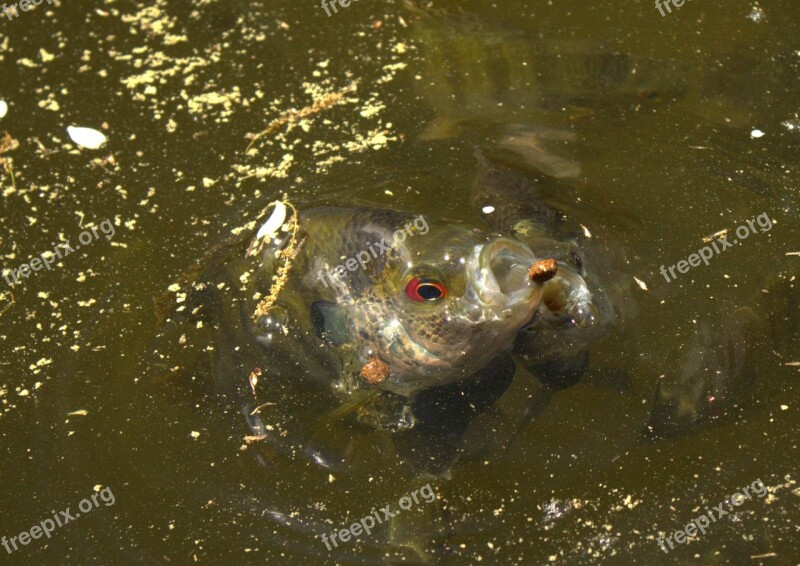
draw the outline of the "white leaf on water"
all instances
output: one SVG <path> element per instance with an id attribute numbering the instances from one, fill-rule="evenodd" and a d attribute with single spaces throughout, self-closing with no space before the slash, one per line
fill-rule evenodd
<path id="1" fill-rule="evenodd" d="M 276 236 L 279 229 L 285 223 L 287 212 L 286 206 L 280 201 L 274 201 L 275 208 L 272 214 L 266 222 L 261 227 L 257 232 L 256 239 L 259 240 L 265 236 L 272 238 Z"/>
<path id="2" fill-rule="evenodd" d="M 1 119 L 6 115 L 8 111 L 8 107 L 7 103 L 3 100 L 0 100 L 0 119 Z"/>
<path id="3" fill-rule="evenodd" d="M 494 212 L 496 208 L 490 205 L 487 205 L 482 208 L 482 212 L 485 214 L 490 214 Z"/>
<path id="4" fill-rule="evenodd" d="M 765 134 L 766 133 L 758 129 L 753 129 L 750 134 L 752 138 L 757 139 L 762 138 Z"/>
<path id="5" fill-rule="evenodd" d="M 641 280 L 634 276 L 634 278 L 637 283 L 642 290 L 646 291 L 649 289 L 648 288 L 645 282 Z"/>
<path id="6" fill-rule="evenodd" d="M 106 136 L 100 131 L 90 128 L 71 126 L 67 127 L 67 132 L 72 141 L 78 145 L 84 147 L 91 149 L 97 149 L 103 145 L 107 140 Z"/>

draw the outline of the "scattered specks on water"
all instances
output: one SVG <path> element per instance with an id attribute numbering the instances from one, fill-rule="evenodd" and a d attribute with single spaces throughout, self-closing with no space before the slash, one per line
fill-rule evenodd
<path id="1" fill-rule="evenodd" d="M 757 2 L 751 7 L 750 11 L 746 17 L 756 23 L 761 23 L 766 20 L 766 16 L 764 11 Z"/>
<path id="2" fill-rule="evenodd" d="M 36 440 L 62 458 L 64 435 L 74 436 L 68 442 L 69 450 L 79 450 L 86 428 L 107 415 L 119 424 L 127 442 L 116 445 L 114 454 L 129 447 L 141 450 L 130 413 L 142 404 L 113 404 L 120 400 L 114 396 L 130 382 L 147 383 L 147 375 L 132 375 L 130 362 L 141 352 L 115 347 L 112 342 L 123 335 L 124 347 L 145 342 L 139 330 L 150 326 L 146 320 L 154 287 L 157 294 L 202 253 L 232 234 L 241 218 L 253 219 L 253 213 L 285 192 L 299 203 L 309 204 L 327 190 L 341 192 L 322 195 L 333 200 L 346 193 L 336 186 L 338 174 L 349 178 L 348 167 L 357 173 L 374 167 L 372 155 L 377 149 L 384 153 L 376 158 L 382 165 L 404 155 L 403 140 L 411 146 L 418 124 L 406 120 L 406 116 L 421 117 L 422 113 L 407 111 L 415 90 L 433 82 L 437 77 L 415 63 L 416 52 L 442 34 L 435 28 L 420 28 L 420 13 L 367 8 L 363 2 L 357 9 L 368 12 L 357 16 L 355 11 L 336 19 L 307 22 L 277 4 L 266 9 L 254 4 L 246 10 L 233 10 L 214 0 L 203 0 L 182 11 L 165 0 L 155 0 L 149 4 L 135 3 L 122 6 L 115 2 L 79 13 L 86 26 L 73 26 L 81 43 L 97 40 L 98 48 L 83 52 L 65 25 L 66 8 L 56 6 L 22 16 L 27 20 L 13 26 L 12 38 L 0 37 L 0 63 L 13 66 L 20 76 L 19 87 L 31 88 L 26 94 L 15 85 L 2 84 L 4 100 L 0 105 L 0 118 L 7 113 L 10 120 L 0 122 L 20 139 L 20 150 L 13 154 L 18 175 L 16 188 L 3 178 L 0 189 L 8 215 L 2 239 L 4 263 L 18 266 L 31 254 L 48 246 L 49 242 L 78 236 L 71 213 L 77 208 L 86 212 L 86 219 L 120 213 L 119 227 L 124 218 L 129 231 L 141 232 L 125 242 L 112 242 L 111 247 L 93 248 L 54 265 L 59 269 L 27 281 L 23 289 L 13 289 L 18 301 L 1 319 L 0 342 L 8 346 L 0 363 L 5 382 L 0 389 L 0 414 L 20 408 L 20 418 L 35 417 L 24 429 L 15 422 L 8 430 L 37 431 L 36 419 L 45 424 L 45 413 L 62 417 L 68 411 L 94 405 L 83 401 L 105 403 L 103 412 L 90 409 L 93 419 L 77 419 L 79 411 L 74 411 L 77 433 L 68 430 Z M 545 472 L 539 478 L 536 465 L 508 471 L 531 473 L 524 496 L 519 496 L 519 506 L 504 501 L 504 487 L 497 487 L 497 493 L 484 493 L 485 501 L 454 507 L 476 521 L 476 530 L 467 543 L 455 543 L 454 550 L 463 549 L 463 562 L 476 562 L 501 550 L 508 555 L 518 539 L 520 554 L 515 559 L 522 562 L 586 562 L 609 548 L 618 552 L 640 544 L 647 554 L 638 551 L 637 559 L 659 551 L 653 539 L 635 531 L 653 526 L 666 532 L 677 512 L 670 511 L 670 488 L 651 485 L 626 480 L 620 495 L 605 499 L 610 478 L 604 477 L 603 453 L 608 451 L 606 442 L 597 443 L 576 455 L 569 444 L 560 447 L 546 437 L 549 442 L 527 447 L 531 455 L 543 451 L 540 461 L 548 474 L 561 473 L 551 491 L 565 498 L 574 493 L 584 493 L 592 509 L 572 512 L 556 524 L 537 525 L 541 520 L 538 512 L 528 518 L 532 505 L 551 497 L 530 495 L 530 486 L 548 485 Z M 781 136 L 791 139 L 800 128 L 800 118 L 791 114 L 798 106 L 783 108 L 778 116 L 770 115 L 770 103 L 765 100 L 756 117 L 750 116 L 735 125 L 742 134 L 730 147 L 765 145 L 776 165 L 781 162 Z M 697 439 L 704 458 L 713 458 L 712 464 L 725 461 L 726 473 L 712 478 L 693 476 L 676 466 L 675 472 L 690 499 L 698 492 L 711 494 L 710 486 L 724 483 L 724 476 L 731 475 L 761 450 L 754 442 L 746 456 L 725 458 L 722 448 L 757 437 L 725 439 L 727 428 L 718 428 Z M 765 27 L 763 10 L 751 0 L 736 15 L 725 6 L 707 5 L 702 16 L 708 22 L 729 15 L 725 24 L 758 31 L 759 50 L 769 54 L 769 42 L 782 34 L 780 13 L 770 14 L 769 27 Z M 387 481 L 380 472 L 368 485 L 351 483 L 348 470 L 333 480 L 349 498 L 340 498 L 332 491 L 318 509 L 330 509 L 331 522 L 339 512 L 363 514 L 353 507 L 354 493 L 368 506 L 392 498 L 372 492 Z M 115 118 L 110 130 L 97 126 L 113 142 L 115 154 L 92 153 L 73 146 L 65 149 L 70 140 L 62 129 L 72 120 L 98 120 Z M 344 93 L 340 104 L 306 116 L 261 139 L 255 155 L 244 154 L 246 131 L 260 131 L 281 116 L 312 106 L 327 95 L 339 94 L 355 80 L 360 80 L 358 90 Z M 208 513 L 198 515 L 195 560 L 214 559 L 208 554 L 208 530 L 221 537 L 244 534 L 244 520 L 228 530 Z M 667 465 L 671 451 L 679 457 L 681 453 L 666 442 L 648 451 L 644 457 L 620 450 L 615 456 L 628 468 Z M 398 181 L 390 191 L 380 184 L 371 184 L 372 196 L 362 184 L 363 197 L 386 199 L 402 193 L 398 207 L 430 206 L 414 186 L 405 192 Z M 450 75 L 460 79 L 459 61 L 472 55 L 472 31 L 466 28 L 453 41 L 459 52 Z M 706 152 L 694 152 L 698 161 L 713 153 L 715 164 L 727 142 L 709 136 L 690 137 Z M 72 490 L 76 473 L 64 468 L 47 480 L 51 499 L 62 489 Z M 786 397 L 766 404 L 779 422 L 790 423 L 797 413 Z M 303 474 L 278 478 L 279 494 L 302 495 Z M 800 256 L 790 234 L 786 240 L 776 240 L 773 256 Z M 447 486 L 448 495 L 461 497 L 485 485 L 458 481 Z M 186 350 L 209 351 L 214 348 L 197 339 L 193 323 L 185 335 Z M 561 414 L 557 405 L 548 408 L 564 426 L 570 426 L 585 413 L 581 410 Z M 461 92 L 445 93 L 462 96 L 483 88 L 475 78 L 485 76 L 471 73 L 460 87 Z M 637 216 L 647 217 L 651 211 L 644 206 L 661 204 L 658 194 L 648 195 L 635 204 Z M 115 491 L 128 488 L 128 498 L 140 496 L 146 504 L 149 492 L 106 478 Z M 603 242 L 607 232 L 604 223 L 575 214 L 594 230 L 595 241 Z M 587 491 L 571 477 L 588 471 L 597 476 L 597 487 Z M 185 428 L 205 430 L 197 419 L 190 426 L 173 419 L 178 442 L 188 441 Z M 756 163 L 744 153 L 737 152 L 736 174 L 746 174 Z M 186 513 L 168 523 L 176 538 L 185 540 Z M 502 46 L 506 40 L 494 31 L 490 14 L 481 14 L 481 27 L 493 34 L 492 39 Z M 341 35 L 351 16 L 361 18 L 362 34 Z M 41 28 L 14 36 L 15 30 L 32 29 L 38 22 L 56 25 L 53 36 L 41 35 Z M 630 411 L 609 409 L 628 403 L 623 396 L 602 413 L 609 421 Z M 531 531 L 515 533 L 527 518 L 533 528 L 559 530 L 557 537 Z M 607 183 L 617 199 L 625 194 L 625 178 Z M 770 136 L 758 141 L 749 136 L 755 125 L 768 129 L 773 124 Z M 682 180 L 701 186 L 702 175 L 693 176 L 690 163 L 686 163 Z M 634 271 L 650 276 L 652 255 L 648 260 L 626 273 L 627 283 Z M 34 368 L 42 377 L 31 377 L 26 369 L 44 356 L 53 360 L 51 364 Z M 707 534 L 709 546 L 723 543 L 724 526 L 718 525 L 716 532 Z M 95 112 L 84 112 L 87 89 L 97 93 Z M 733 256 L 714 266 L 715 272 L 738 269 Z M 644 493 L 655 511 L 631 511 Z M 778 362 L 789 366 L 782 371 L 795 376 L 800 364 L 787 357 Z M 609 165 L 619 167 L 614 155 L 615 144 L 608 144 L 608 152 L 602 156 Z M 791 493 L 779 494 L 784 501 L 772 500 L 773 508 L 800 494 L 795 484 Z M 697 211 L 700 219 L 704 212 L 686 191 L 686 209 Z M 280 413 L 283 407 L 263 404 L 262 418 Z M 502 470 L 485 463 L 492 476 L 500 476 L 500 486 L 509 481 Z M 195 157 L 211 144 L 220 160 Z M 632 169 L 649 166 L 645 152 L 630 163 Z M 179 298 L 187 316 L 196 308 L 184 293 Z M 654 241 L 644 237 L 639 243 L 625 242 L 633 249 L 623 250 L 635 258 L 642 242 Z M 742 553 L 755 559 L 774 556 L 766 549 Z M 312 481 L 316 489 L 326 482 L 324 472 L 315 470 Z M 574 462 L 561 469 L 548 462 L 571 456 Z M 449 15 L 427 17 L 423 24 L 448 22 Z M 788 160 L 784 162 L 786 187 L 794 186 Z M 665 156 L 675 158 L 678 149 L 666 139 Z M 272 382 L 264 377 L 258 380 L 259 394 L 270 388 Z M 636 374 L 633 378 L 643 380 L 635 385 L 644 392 L 650 377 Z M 745 203 L 729 197 L 730 209 L 738 213 Z M 633 533 L 617 542 L 610 531 L 613 524 L 615 531 Z M 9 289 L 0 290 L 0 312 L 5 308 Z M 459 474 L 468 475 L 473 462 L 459 463 Z M 277 550 L 291 562 L 291 543 Z M 511 56 L 512 71 L 521 72 L 526 65 L 535 66 L 535 60 L 518 67 Z M 30 97 L 30 109 L 18 112 L 25 95 Z M 104 454 L 98 453 L 97 473 L 107 472 L 102 465 Z M 267 213 L 247 229 L 256 231 L 266 219 Z M 746 102 L 746 93 L 735 93 L 732 102 Z M 724 184 L 709 178 L 709 185 L 722 192 Z M 769 167 L 758 176 L 771 185 Z M 721 193 L 707 203 L 710 208 L 728 194 Z M 775 441 L 778 427 L 769 430 L 767 441 Z M 41 499 L 42 494 L 33 491 L 20 497 Z M 250 446 L 251 452 L 268 447 L 268 442 Z M 86 80 L 86 89 L 77 88 L 75 77 Z M 686 232 L 684 242 L 673 243 L 692 247 L 689 241 L 693 236 Z M 156 439 L 168 447 L 170 433 Z M 513 465 L 526 463 L 522 450 Z M 224 488 L 225 475 L 217 475 L 221 483 L 210 487 Z M 753 51 L 752 61 L 769 65 Z M 434 165 L 445 174 L 446 159 Z M 679 112 L 690 111 L 691 101 L 681 105 Z M 195 445 L 216 442 L 216 434 Z M 157 406 L 161 401 L 147 397 L 148 406 Z M 157 196 L 148 184 L 164 187 Z M 564 514 L 575 507 L 566 498 Z M 611 3 L 603 15 L 613 20 Z M 197 465 L 200 482 L 209 480 Z M 776 257 L 791 264 L 798 257 Z M 104 542 L 92 532 L 90 538 L 100 545 Z M 618 521 L 603 514 L 613 509 Z M 661 110 L 667 118 L 670 104 L 664 104 Z M 29 448 L 24 440 L 11 448 Z M 216 513 L 222 510 L 224 501 L 216 501 Z M 766 515 L 757 517 L 775 523 L 775 517 Z M 388 165 L 393 169 L 402 174 L 402 165 Z M 119 117 L 107 112 L 119 106 Z M 219 282 L 219 289 L 230 293 L 230 288 Z M 546 428 L 548 418 L 534 424 Z M 169 290 L 178 294 L 182 287 L 175 285 Z M 164 463 L 171 463 L 171 454 L 164 454 Z M 687 520 L 697 514 L 683 510 Z M 422 98 L 413 103 L 415 109 L 422 106 Z M 196 285 L 188 282 L 183 286 L 187 291 Z M 26 40 L 24 34 L 44 39 Z M 163 167 L 175 157 L 175 166 Z M 144 116 L 140 123 L 135 123 L 135 115 Z M 175 553 L 167 544 L 164 554 Z M 372 26 L 375 21 L 383 22 L 379 29 Z M 43 381 L 47 385 L 42 392 L 37 391 Z M 620 48 L 625 48 L 625 38 L 620 38 Z M 597 424 L 602 428 L 606 421 L 602 417 Z M 716 443 L 702 443 L 711 436 Z M 279 495 L 275 505 L 286 502 Z M 204 331 L 210 332 L 210 324 L 205 322 Z M 542 43 L 549 39 L 545 28 Z M 408 64 L 408 77 L 401 70 Z M 584 213 L 582 202 L 575 209 Z M 692 450 L 688 443 L 679 450 Z M 783 533 L 776 526 L 778 541 Z M 587 238 L 591 237 L 586 227 L 582 227 Z M 789 452 L 793 444 L 781 446 Z M 486 537 L 478 531 L 486 526 Z M 563 543 L 556 547 L 547 547 L 554 542 Z M 797 521 L 786 523 L 791 530 Z M 335 39 L 348 36 L 346 43 Z M 84 391 L 96 397 L 78 395 Z M 40 457 L 31 452 L 25 458 Z M 245 542 L 239 548 L 252 549 Z M 782 54 L 792 53 L 790 45 Z M 692 57 L 688 48 L 682 55 Z M 73 69 L 62 74 L 61 67 Z M 775 73 L 776 81 L 786 79 Z M 509 527 L 498 532 L 497 525 Z M 387 84 L 397 75 L 396 84 Z M 700 228 L 705 233 L 714 226 Z M 354 476 L 361 480 L 360 468 Z M 265 436 L 252 436 L 253 442 Z M 41 142 L 30 136 L 39 134 Z M 111 360 L 107 368 L 102 360 Z M 721 168 L 735 169 L 721 163 Z M 755 107 L 744 108 L 747 114 Z M 417 193 L 418 201 L 410 200 Z M 99 475 L 91 480 L 102 481 Z M 408 163 L 416 168 L 420 163 Z"/>

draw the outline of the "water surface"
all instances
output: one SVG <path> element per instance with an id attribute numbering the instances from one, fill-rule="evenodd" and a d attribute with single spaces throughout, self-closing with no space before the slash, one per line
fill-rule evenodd
<path id="1" fill-rule="evenodd" d="M 0 97 L 10 108 L 0 124 L 20 146 L 2 155 L 15 174 L 2 177 L 2 267 L 16 267 L 108 218 L 115 226 L 114 238 L 100 237 L 46 269 L 0 291 L 0 425 L 3 508 L 0 535 L 13 536 L 107 486 L 116 499 L 4 557 L 15 563 L 265 563 L 417 563 L 424 552 L 432 563 L 611 563 L 796 564 L 798 559 L 798 412 L 797 335 L 786 335 L 784 351 L 758 370 L 764 393 L 740 417 L 675 438 L 648 443 L 641 435 L 659 378 L 675 365 L 699 323 L 719 330 L 726 315 L 758 293 L 773 268 L 800 259 L 797 226 L 800 133 L 797 124 L 800 6 L 787 1 L 691 1 L 663 17 L 650 2 L 594 1 L 433 2 L 416 8 L 400 1 L 360 0 L 330 16 L 315 2 L 125 2 L 44 4 L 10 21 L 0 15 Z M 577 386 L 547 396 L 530 423 L 514 438 L 521 415 L 543 386 L 522 368 L 503 397 L 471 424 L 448 479 L 422 477 L 403 465 L 391 436 L 340 422 L 326 433 L 326 444 L 344 446 L 345 464 L 331 470 L 298 453 L 265 455 L 242 439 L 248 432 L 236 408 L 191 388 L 162 390 L 150 365 L 158 313 L 155 302 L 202 254 L 254 219 L 266 204 L 285 195 L 297 206 L 372 204 L 480 223 L 469 203 L 476 144 L 495 144 L 511 126 L 571 133 L 551 150 L 581 171 L 570 179 L 578 195 L 568 209 L 610 253 L 626 317 L 623 324 L 592 350 L 589 374 Z M 438 530 L 419 535 L 416 547 L 389 546 L 385 529 L 329 551 L 318 536 L 346 526 L 428 483 L 437 495 Z M 659 271 L 698 250 L 706 236 L 738 226 L 766 211 L 775 225 L 668 284 Z M 690 543 L 664 554 L 654 537 L 672 533 L 758 478 L 770 487 L 770 496 L 748 501 Z M 101 129 L 110 141 L 98 151 L 77 148 L 65 131 L 69 124 Z M 316 104 L 302 119 L 284 120 L 247 150 L 253 135 Z"/>

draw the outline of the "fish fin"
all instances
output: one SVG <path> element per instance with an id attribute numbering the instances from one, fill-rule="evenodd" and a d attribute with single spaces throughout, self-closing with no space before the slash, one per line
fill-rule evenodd
<path id="1" fill-rule="evenodd" d="M 340 346 L 345 344 L 351 340 L 347 328 L 346 311 L 335 303 L 327 301 L 316 301 L 311 306 L 311 313 L 313 326 L 318 337 L 335 346 Z"/>
<path id="2" fill-rule="evenodd" d="M 306 426 L 306 430 L 311 432 L 311 438 L 315 437 L 324 429 L 333 423 L 337 422 L 354 413 L 374 400 L 381 392 L 379 389 L 373 389 L 360 394 L 356 395 L 351 399 L 342 403 L 337 407 L 326 413 Z"/>
<path id="3" fill-rule="evenodd" d="M 544 140 L 532 132 L 507 133 L 499 141 L 499 146 L 512 152 L 521 158 L 523 164 L 533 170 L 539 171 L 554 178 L 578 178 L 582 172 L 579 162 L 563 158 L 549 150 Z"/>

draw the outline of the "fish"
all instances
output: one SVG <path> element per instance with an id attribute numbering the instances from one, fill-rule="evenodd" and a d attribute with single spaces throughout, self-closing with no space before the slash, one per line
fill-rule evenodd
<path id="1" fill-rule="evenodd" d="M 574 385 L 587 369 L 589 348 L 618 325 L 618 313 L 609 293 L 610 283 L 600 278 L 578 235 L 578 227 L 572 225 L 563 211 L 548 203 L 548 195 L 563 195 L 574 192 L 573 187 L 538 170 L 517 163 L 495 159 L 485 150 L 477 149 L 475 153 L 479 164 L 479 171 L 472 189 L 472 206 L 494 230 L 524 242 L 538 255 L 555 259 L 558 267 L 556 275 L 544 284 L 539 308 L 518 333 L 513 348 L 514 356 L 545 383 L 557 388 Z"/>
<path id="2" fill-rule="evenodd" d="M 256 408 L 267 402 L 276 407 L 288 407 L 291 399 L 307 397 L 310 385 L 320 406 L 336 406 L 326 417 L 308 404 L 281 413 L 287 428 L 305 432 L 310 422 L 325 425 L 355 413 L 359 421 L 376 429 L 397 432 L 415 427 L 412 398 L 428 389 L 468 380 L 494 365 L 512 346 L 517 333 L 539 307 L 545 285 L 530 278 L 529 269 L 541 258 L 516 238 L 493 234 L 458 222 L 391 209 L 316 207 L 299 211 L 297 234 L 259 235 L 255 229 L 213 250 L 188 272 L 171 298 L 175 312 L 165 314 L 159 347 L 153 347 L 161 367 L 181 368 L 194 382 L 199 366 L 210 366 L 214 388 L 244 416 L 253 436 L 271 436 Z M 293 242 L 300 242 L 289 258 L 290 267 L 270 312 L 255 315 L 264 298 L 275 294 L 275 282 L 283 256 Z M 377 365 L 385 373 L 368 380 L 364 369 Z M 266 376 L 253 383 L 247 378 L 257 368 L 265 368 Z M 166 354 L 178 344 L 180 353 Z M 269 387 L 267 397 L 256 391 Z"/>
<path id="3" fill-rule="evenodd" d="M 434 116 L 421 126 L 419 139 L 438 140 L 457 138 L 472 140 L 492 140 L 493 145 L 523 155 L 530 165 L 553 177 L 576 178 L 582 172 L 572 144 L 577 137 L 574 126 L 606 111 L 654 108 L 680 100 L 686 95 L 688 70 L 681 62 L 666 62 L 619 52 L 599 42 L 549 36 L 544 29 L 541 33 L 516 28 L 512 21 L 496 26 L 460 12 L 424 8 L 412 0 L 403 0 L 408 15 L 412 41 L 420 53 L 410 61 L 416 93 Z"/>
<path id="4" fill-rule="evenodd" d="M 672 362 L 656 386 L 649 418 L 641 432 L 642 437 L 650 441 L 673 437 L 743 418 L 759 405 L 780 391 L 779 379 L 773 376 L 769 379 L 764 378 L 765 369 L 783 366 L 781 359 L 793 355 L 800 345 L 800 294 L 797 283 L 800 270 L 796 262 L 785 262 L 766 277 L 761 289 L 744 305 L 723 316 L 702 321 L 686 345 L 678 348 L 671 355 Z"/>
<path id="5" fill-rule="evenodd" d="M 510 347 L 518 330 L 528 321 L 541 302 L 543 286 L 531 280 L 527 272 L 539 258 L 523 243 L 513 238 L 494 236 L 453 222 L 386 209 L 315 208 L 301 212 L 299 222 L 305 244 L 293 261 L 292 277 L 282 292 L 308 326 L 313 328 L 319 345 L 323 344 L 339 355 L 341 388 L 352 389 L 368 385 L 358 372 L 373 360 L 378 360 L 387 373 L 374 386 L 407 398 L 425 389 L 464 379 L 486 367 L 492 360 Z M 267 247 L 260 256 L 261 266 L 254 269 L 253 281 L 270 281 L 276 250 Z M 252 331 L 257 338 L 260 333 L 257 322 Z"/>

